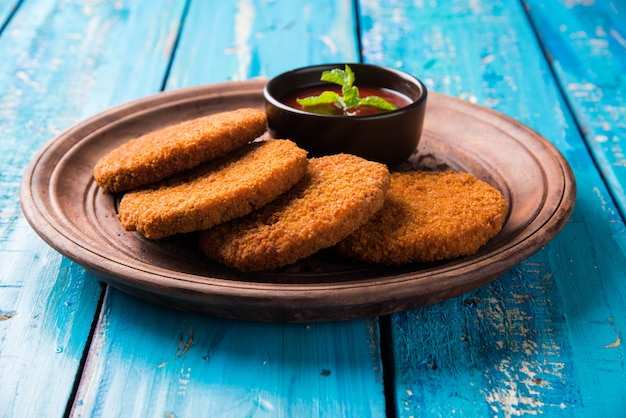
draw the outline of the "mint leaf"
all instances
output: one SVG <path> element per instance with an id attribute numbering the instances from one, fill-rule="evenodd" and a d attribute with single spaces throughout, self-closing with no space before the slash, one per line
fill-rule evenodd
<path id="1" fill-rule="evenodd" d="M 358 107 L 361 101 L 358 88 L 355 86 L 348 86 L 344 85 L 342 88 L 343 98 L 343 102 L 346 108 L 354 108 Z"/>
<path id="2" fill-rule="evenodd" d="M 397 106 L 378 96 L 368 96 L 360 100 L 360 104 L 363 105 L 373 106 L 374 107 L 385 110 L 393 110 L 397 109 Z"/>
<path id="3" fill-rule="evenodd" d="M 345 71 L 346 79 L 345 85 L 353 86 L 355 81 L 355 75 L 354 73 L 348 65 L 346 63 L 345 67 Z"/>
<path id="4" fill-rule="evenodd" d="M 320 80 L 330 82 L 342 86 L 345 84 L 346 78 L 344 71 L 339 69 L 334 69 L 332 70 L 323 72 Z"/>
<path id="5" fill-rule="evenodd" d="M 397 106 L 378 96 L 368 96 L 361 99 L 358 88 L 354 86 L 355 78 L 355 74 L 347 64 L 344 70 L 337 68 L 330 70 L 323 71 L 320 80 L 325 81 L 340 85 L 342 89 L 342 96 L 335 92 L 331 91 L 325 91 L 318 96 L 312 96 L 304 98 L 298 98 L 297 103 L 304 107 L 309 107 L 327 104 L 333 104 L 343 111 L 344 114 L 349 114 L 349 109 L 354 109 L 362 105 L 371 106 L 383 110 L 396 110 Z"/>
<path id="6" fill-rule="evenodd" d="M 318 96 L 311 96 L 304 98 L 297 98 L 296 100 L 298 104 L 305 107 L 326 104 L 338 103 L 340 101 L 340 97 L 338 93 L 330 91 L 324 91 Z"/>
<path id="7" fill-rule="evenodd" d="M 337 84 L 341 86 L 351 86 L 354 84 L 355 78 L 354 74 L 348 65 L 346 65 L 344 70 L 338 68 L 322 72 L 321 81 L 326 81 L 331 82 Z"/>

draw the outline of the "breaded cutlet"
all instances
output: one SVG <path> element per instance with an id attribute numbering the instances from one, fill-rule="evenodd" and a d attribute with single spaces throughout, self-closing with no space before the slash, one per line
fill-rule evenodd
<path id="1" fill-rule="evenodd" d="M 386 166 L 351 155 L 341 154 L 310 159 L 305 177 L 288 192 L 266 206 L 246 216 L 201 232 L 199 236 L 200 249 L 210 258 L 242 271 L 255 271 L 277 268 L 293 263 L 322 249 L 332 246 L 358 228 L 382 207 L 385 194 L 389 186 L 390 176 Z"/>
<path id="2" fill-rule="evenodd" d="M 175 174 L 187 170 L 216 158 L 223 156 L 237 148 L 261 136 L 266 130 L 266 114 L 259 109 L 245 108 L 210 115 L 172 125 L 146 134 L 122 144 L 105 155 L 97 162 L 93 172 L 96 183 L 105 190 L 111 192 L 122 192 L 162 180 Z"/>
<path id="3" fill-rule="evenodd" d="M 410 171 L 392 173 L 391 184 L 383 208 L 367 223 L 336 246 L 340 254 L 368 262 L 392 265 L 414 262 L 425 262 L 436 261 L 474 254 L 501 230 L 507 215 L 508 203 L 499 191 L 468 173 Z"/>
<path id="4" fill-rule="evenodd" d="M 185 233 L 205 229 L 226 221 L 246 214 L 268 203 L 289 189 L 304 176 L 308 164 L 307 153 L 291 141 L 270 139 L 247 144 L 226 156 L 171 178 L 158 185 L 130 192 L 124 195 L 120 202 L 118 216 L 124 229 L 131 231 L 137 231 L 150 239 L 157 239 L 180 233 Z"/>

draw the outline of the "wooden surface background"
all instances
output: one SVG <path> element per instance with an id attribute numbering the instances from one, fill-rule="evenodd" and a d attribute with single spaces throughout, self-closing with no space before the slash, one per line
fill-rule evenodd
<path id="1" fill-rule="evenodd" d="M 626 289 L 624 209 L 626 118 L 626 5 L 623 0 L 606 2 L 516 0 L 432 2 L 421 1 L 241 0 L 167 0 L 135 1 L 5 0 L 0 3 L 0 321 L 0 416 L 27 416 L 323 416 L 616 416 L 626 404 L 626 385 L 623 338 L 626 321 Z M 429 89 L 483 105 L 522 121 L 554 143 L 569 161 L 577 178 L 578 198 L 574 213 L 563 231 L 549 245 L 490 284 L 468 294 L 434 305 L 387 317 L 344 322 L 291 325 L 236 322 L 166 310 L 105 287 L 79 267 L 46 246 L 24 221 L 18 197 L 21 175 L 34 154 L 64 128 L 111 106 L 161 91 L 214 82 L 272 76 L 303 64 L 361 61 L 404 69 L 425 81 Z"/>

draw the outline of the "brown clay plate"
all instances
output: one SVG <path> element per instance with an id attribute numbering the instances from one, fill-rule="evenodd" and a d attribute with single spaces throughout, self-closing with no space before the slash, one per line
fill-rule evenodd
<path id="1" fill-rule="evenodd" d="M 575 199 L 575 183 L 569 164 L 549 142 L 527 127 L 499 113 L 456 99 L 433 93 L 429 97 L 425 126 L 420 145 L 409 163 L 414 167 L 437 168 L 446 167 L 469 172 L 498 188 L 510 203 L 510 212 L 503 230 L 475 255 L 435 264 L 415 264 L 393 267 L 370 265 L 337 257 L 332 250 L 326 250 L 296 264 L 279 270 L 244 274 L 209 261 L 197 251 L 195 234 L 183 235 L 155 242 L 122 230 L 116 218 L 116 196 L 104 193 L 93 181 L 92 170 L 97 160 L 109 150 L 136 136 L 173 123 L 207 114 L 247 106 L 263 108 L 262 88 L 265 80 L 209 85 L 159 94 L 110 109 L 68 129 L 46 145 L 34 159 L 24 175 L 21 192 L 21 202 L 25 216 L 37 233 L 50 245 L 108 284 L 134 295 L 173 307 L 240 319 L 291 322 L 348 319 L 386 314 L 429 304 L 464 293 L 491 281 L 540 249 L 560 231 L 571 213 Z"/>

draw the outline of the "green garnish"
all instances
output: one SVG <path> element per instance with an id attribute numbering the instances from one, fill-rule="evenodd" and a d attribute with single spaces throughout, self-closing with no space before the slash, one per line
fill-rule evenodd
<path id="1" fill-rule="evenodd" d="M 378 96 L 368 96 L 361 99 L 358 88 L 354 86 L 355 76 L 349 65 L 345 65 L 345 70 L 339 69 L 335 69 L 323 71 L 320 80 L 329 82 L 340 85 L 342 94 L 341 95 L 333 91 L 324 91 L 320 95 L 297 99 L 297 103 L 304 107 L 324 105 L 333 105 L 340 109 L 345 114 L 351 114 L 350 109 L 354 109 L 360 106 L 371 106 L 383 110 L 396 110 L 397 106 Z"/>

